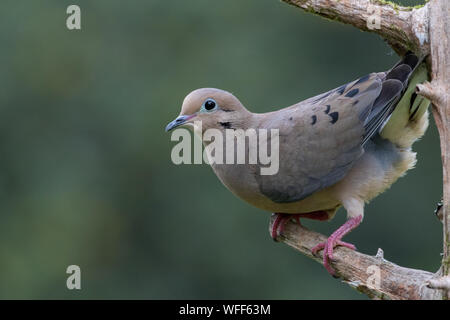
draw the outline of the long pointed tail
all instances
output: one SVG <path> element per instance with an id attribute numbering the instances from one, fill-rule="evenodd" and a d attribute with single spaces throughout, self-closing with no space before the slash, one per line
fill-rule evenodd
<path id="1" fill-rule="evenodd" d="M 410 75 L 408 86 L 398 103 L 393 112 L 380 133 L 381 137 L 389 140 L 398 146 L 404 148 L 410 148 L 412 144 L 424 134 L 428 126 L 428 108 L 430 104 L 429 100 L 417 95 L 415 91 L 416 85 L 425 81 L 428 80 L 428 72 L 425 64 L 422 60 L 414 70 L 411 76 Z M 408 59 L 407 55 L 404 59 Z"/>

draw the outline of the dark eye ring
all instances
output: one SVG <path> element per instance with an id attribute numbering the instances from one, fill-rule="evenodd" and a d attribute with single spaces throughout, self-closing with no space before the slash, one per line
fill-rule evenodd
<path id="1" fill-rule="evenodd" d="M 213 99 L 207 99 L 204 104 L 204 106 L 205 110 L 210 111 L 215 108 L 217 104 L 216 103 Z"/>

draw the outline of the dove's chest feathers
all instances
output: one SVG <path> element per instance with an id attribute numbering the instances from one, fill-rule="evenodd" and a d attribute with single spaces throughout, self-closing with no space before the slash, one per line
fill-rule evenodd
<path id="1" fill-rule="evenodd" d="M 258 169 L 251 165 L 237 164 L 211 164 L 212 167 L 215 173 L 222 183 L 234 194 L 240 198 L 250 203 L 259 207 L 257 204 L 262 200 L 262 195 L 260 194 L 258 185 L 254 177 L 254 172 Z"/>

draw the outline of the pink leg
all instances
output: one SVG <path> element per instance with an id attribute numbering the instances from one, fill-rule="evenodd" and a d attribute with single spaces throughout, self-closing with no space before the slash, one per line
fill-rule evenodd
<path id="1" fill-rule="evenodd" d="M 324 220 L 328 220 L 328 214 L 324 211 L 318 211 L 316 212 L 296 214 L 292 214 L 274 213 L 275 217 L 275 220 L 272 226 L 271 233 L 272 238 L 276 241 L 277 237 L 282 233 L 285 227 L 286 223 L 292 219 L 295 219 L 300 226 L 300 218 L 306 218 L 323 221 Z"/>
<path id="2" fill-rule="evenodd" d="M 329 261 L 333 259 L 333 251 L 334 247 L 340 245 L 354 250 L 356 249 L 354 245 L 341 241 L 344 236 L 354 229 L 361 223 L 362 219 L 362 215 L 357 217 L 349 219 L 338 229 L 333 233 L 330 236 L 326 241 L 317 245 L 311 250 L 313 254 L 315 254 L 324 248 L 323 259 L 324 266 L 331 275 L 335 277 L 335 271 L 330 265 Z"/>

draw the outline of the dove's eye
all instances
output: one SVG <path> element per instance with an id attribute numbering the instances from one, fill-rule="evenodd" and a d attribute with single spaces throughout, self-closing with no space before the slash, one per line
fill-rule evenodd
<path id="1" fill-rule="evenodd" d="M 212 99 L 208 99 L 204 102 L 203 106 L 204 110 L 209 111 L 211 111 L 217 108 L 217 103 Z"/>

